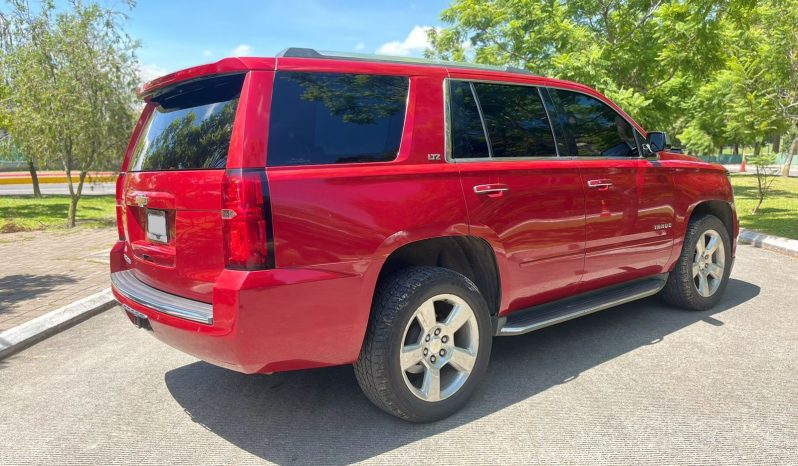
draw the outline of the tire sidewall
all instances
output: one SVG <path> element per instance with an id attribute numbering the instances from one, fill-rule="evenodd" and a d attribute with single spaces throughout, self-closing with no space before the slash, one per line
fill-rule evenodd
<path id="1" fill-rule="evenodd" d="M 732 253 L 729 235 L 726 227 L 721 220 L 714 216 L 708 215 L 697 220 L 694 226 L 690 231 L 690 235 L 686 238 L 685 247 L 681 260 L 682 273 L 687 274 L 690 278 L 689 282 L 690 286 L 688 290 L 684 290 L 690 295 L 689 297 L 700 309 L 709 309 L 719 302 L 727 286 L 732 266 Z M 718 232 L 724 247 L 724 268 L 723 277 L 720 285 L 712 296 L 705 297 L 700 294 L 694 283 L 692 272 L 692 267 L 695 250 L 698 241 L 709 229 Z"/>
<path id="2" fill-rule="evenodd" d="M 430 282 L 418 288 L 403 300 L 401 311 L 397 318 L 389 343 L 387 374 L 392 391 L 396 396 L 402 410 L 413 415 L 409 420 L 424 422 L 440 419 L 452 414 L 464 406 L 485 375 L 490 357 L 492 338 L 492 328 L 487 305 L 474 284 L 461 274 L 441 268 L 446 272 L 438 275 Z M 405 383 L 400 364 L 400 355 L 405 329 L 420 305 L 432 297 L 441 294 L 453 294 L 464 300 L 474 312 L 479 332 L 479 345 L 474 368 L 465 383 L 456 393 L 445 399 L 437 402 L 428 402 L 420 399 L 412 393 Z"/>

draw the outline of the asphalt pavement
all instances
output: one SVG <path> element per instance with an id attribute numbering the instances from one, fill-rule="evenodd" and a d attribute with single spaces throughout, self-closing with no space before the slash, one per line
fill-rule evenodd
<path id="1" fill-rule="evenodd" d="M 81 195 L 115 195 L 115 183 L 92 183 L 90 184 L 85 184 Z M 33 191 L 32 185 L 18 184 L 0 184 L 0 196 L 5 195 L 32 195 Z M 65 183 L 41 183 L 40 188 L 41 194 L 58 194 L 65 195 L 69 194 L 68 185 Z"/>
<path id="2" fill-rule="evenodd" d="M 796 302 L 798 259 L 741 245 L 731 282 L 721 303 L 709 312 L 686 312 L 667 307 L 653 297 L 522 336 L 496 338 L 487 379 L 469 405 L 457 415 L 434 424 L 416 425 L 399 421 L 374 408 L 360 392 L 350 366 L 278 374 L 248 376 L 218 368 L 178 352 L 131 325 L 117 307 L 0 362 L 0 464 L 34 463 L 155 464 L 323 463 L 526 464 L 795 464 L 798 460 L 798 317 Z"/>

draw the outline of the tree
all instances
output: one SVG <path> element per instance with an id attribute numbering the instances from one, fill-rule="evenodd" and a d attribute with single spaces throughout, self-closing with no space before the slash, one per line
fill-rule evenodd
<path id="1" fill-rule="evenodd" d="M 9 130 L 22 151 L 41 160 L 59 163 L 66 172 L 70 198 L 67 227 L 75 226 L 76 210 L 88 172 L 111 160 L 118 160 L 123 154 L 134 120 L 135 97 L 133 90 L 137 82 L 137 61 L 134 52 L 138 45 L 125 34 L 119 21 L 126 18 L 119 12 L 77 0 L 71 0 L 65 10 L 57 11 L 53 0 L 42 1 L 40 9 L 34 12 L 26 0 L 9 0 L 9 10 L 4 16 L 7 24 L 5 34 L 14 40 L 7 41 L 2 59 L 4 77 L 12 90 L 11 103 L 0 111 L 8 112 Z M 76 184 L 71 177 L 76 171 L 79 176 Z"/>
<path id="2" fill-rule="evenodd" d="M 723 44 L 719 32 L 727 16 L 735 12 L 738 7 L 735 2 L 698 0 L 672 1 L 653 0 L 648 1 L 584 0 L 569 1 L 499 0 L 488 2 L 472 0 L 457 0 L 441 16 L 450 27 L 431 32 L 430 37 L 433 49 L 427 55 L 444 59 L 471 60 L 481 63 L 521 67 L 538 74 L 575 80 L 593 86 L 615 101 L 644 125 L 677 133 L 684 127 L 682 105 L 706 77 L 722 66 Z"/>

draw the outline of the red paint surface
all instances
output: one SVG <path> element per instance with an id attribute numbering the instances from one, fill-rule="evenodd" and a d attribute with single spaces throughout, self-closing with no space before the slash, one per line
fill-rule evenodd
<path id="1" fill-rule="evenodd" d="M 164 291 L 214 304 L 214 323 L 210 326 L 187 321 L 138 306 L 115 293 L 121 302 L 149 316 L 156 338 L 214 364 L 245 372 L 266 372 L 351 363 L 358 356 L 368 320 L 372 297 L 382 265 L 393 251 L 414 241 L 445 236 L 472 235 L 485 239 L 495 253 L 501 281 L 500 315 L 580 292 L 671 269 L 680 251 L 689 214 L 702 201 L 734 202 L 724 168 L 678 154 L 661 153 L 658 160 L 632 159 L 490 161 L 454 163 L 445 160 L 444 85 L 445 77 L 556 86 L 589 93 L 624 113 L 600 94 L 580 84 L 512 73 L 477 70 L 448 70 L 442 66 L 321 59 L 277 58 L 227 59 L 174 73 L 142 86 L 143 97 L 175 83 L 217 73 L 247 72 L 238 108 L 228 158 L 228 168 L 265 167 L 273 70 L 396 74 L 410 77 L 407 115 L 398 157 L 392 162 L 268 168 L 276 269 L 253 271 L 225 270 L 221 213 L 222 170 L 126 173 L 121 205 L 125 236 L 112 250 L 111 272 L 131 267 L 142 281 Z M 144 209 L 135 204 L 137 194 L 149 197 L 148 207 L 167 209 L 171 236 L 168 244 L 153 244 L 146 239 L 143 227 Z M 148 104 L 135 131 L 121 171 L 126 170 L 134 142 L 153 105 Z M 501 194 L 477 194 L 472 187 L 487 184 L 509 188 Z M 611 188 L 589 188 L 588 180 L 611 180 Z M 672 228 L 655 230 L 654 225 L 672 223 Z M 441 154 L 440 160 L 430 160 L 427 154 Z"/>

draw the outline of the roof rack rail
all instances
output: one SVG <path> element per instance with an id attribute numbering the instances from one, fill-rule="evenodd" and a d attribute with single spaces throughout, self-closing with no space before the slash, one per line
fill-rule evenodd
<path id="1" fill-rule="evenodd" d="M 500 66 L 449 61 L 445 61 L 411 57 L 403 57 L 343 52 L 319 51 L 310 48 L 290 47 L 283 50 L 277 54 L 277 58 L 319 58 L 361 60 L 395 63 L 408 63 L 412 64 L 444 66 L 451 68 L 478 69 L 496 71 L 500 71 L 532 75 L 535 74 L 527 70 L 512 66 Z"/>

